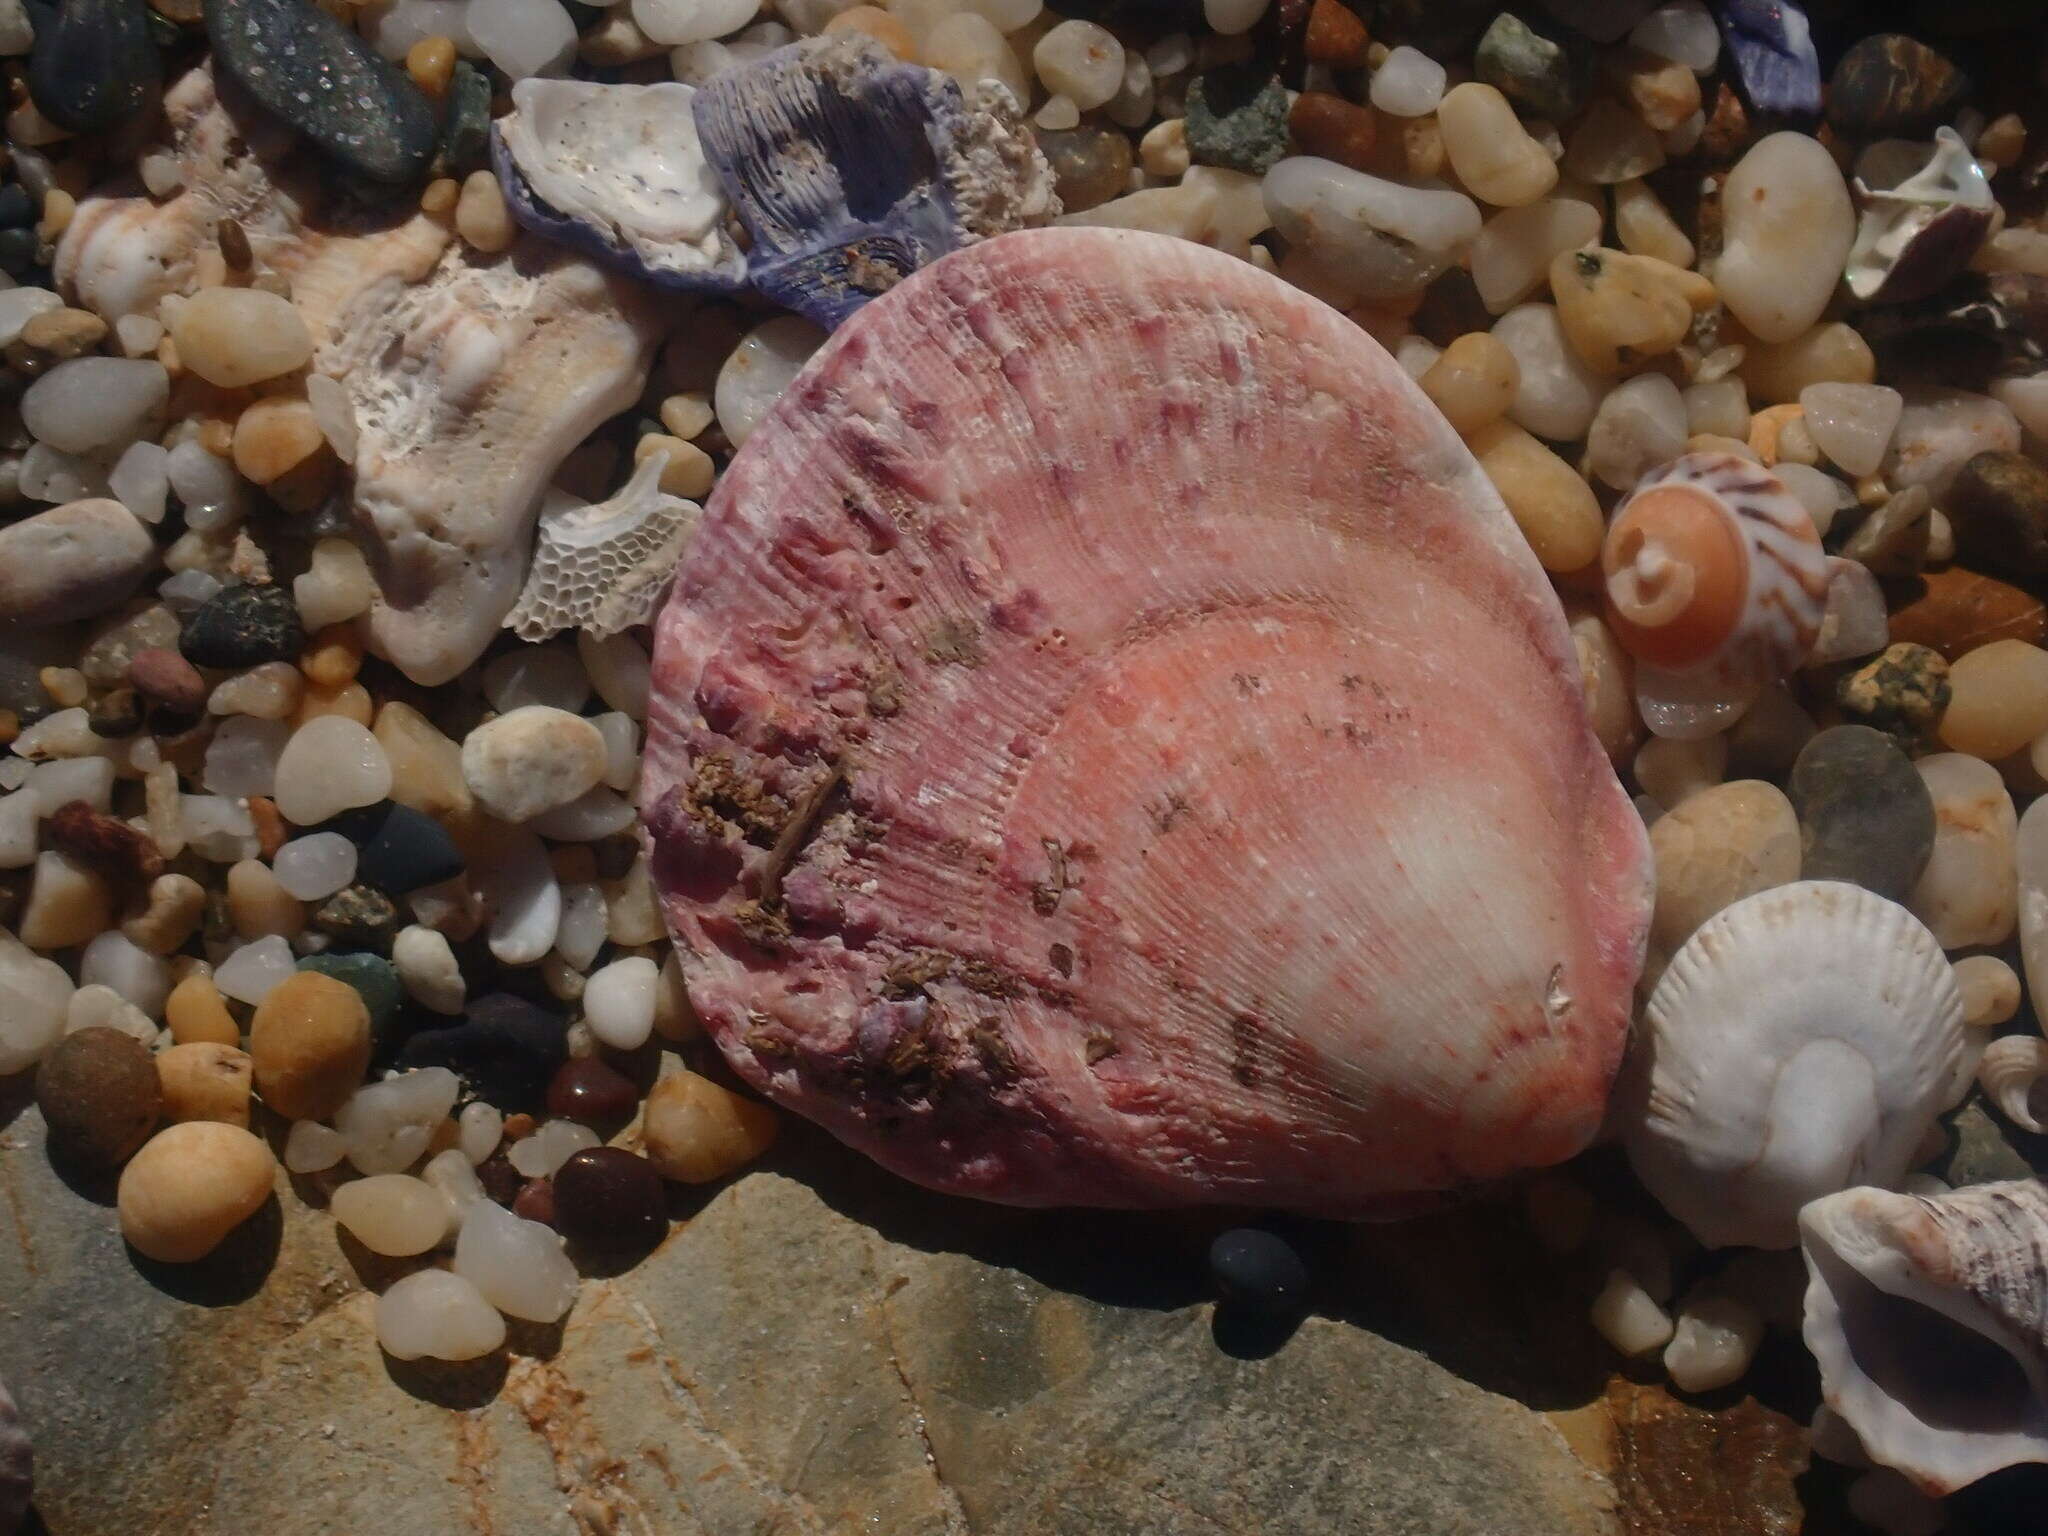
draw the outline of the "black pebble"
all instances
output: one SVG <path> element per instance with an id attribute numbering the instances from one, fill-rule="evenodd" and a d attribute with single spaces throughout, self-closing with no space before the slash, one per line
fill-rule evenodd
<path id="1" fill-rule="evenodd" d="M 275 584 L 227 586 L 188 615 L 179 642 L 180 653 L 197 666 L 238 670 L 275 660 L 296 660 L 306 645 L 306 635 L 290 590 Z"/>
<path id="2" fill-rule="evenodd" d="M 491 91 L 487 76 L 464 60 L 457 60 L 449 85 L 445 118 L 433 169 L 436 175 L 461 178 L 486 165 L 489 143 Z"/>
<path id="3" fill-rule="evenodd" d="M 144 109 L 160 85 L 161 65 L 143 0 L 63 0 L 37 20 L 27 82 L 34 105 L 51 121 L 74 132 L 93 133 L 115 127 Z"/>
<path id="4" fill-rule="evenodd" d="M 37 250 L 37 236 L 32 228 L 0 229 L 0 269 L 18 278 L 27 272 L 35 262 Z"/>
<path id="5" fill-rule="evenodd" d="M 1296 1251 L 1280 1237 L 1260 1229 L 1242 1228 L 1223 1232 L 1212 1242 L 1209 1253 L 1210 1270 L 1224 1302 L 1266 1316 L 1288 1316 L 1304 1311 L 1308 1301 L 1309 1272 Z"/>
<path id="6" fill-rule="evenodd" d="M 215 65 L 236 79 L 263 107 L 296 128 L 329 157 L 373 180 L 399 184 L 419 179 L 433 154 L 438 136 L 436 114 L 424 94 L 398 69 L 382 60 L 354 31 L 307 0 L 205 0 L 204 12 Z"/>
<path id="7" fill-rule="evenodd" d="M 357 872 L 361 881 L 395 897 L 453 878 L 464 870 L 465 860 L 444 828 L 431 817 L 408 806 L 386 801 L 336 816 L 323 828 L 341 833 L 357 845 L 359 852 Z"/>
<path id="8" fill-rule="evenodd" d="M 0 186 L 0 229 L 22 229 L 33 225 L 39 216 L 36 202 L 18 182 Z"/>
<path id="9" fill-rule="evenodd" d="M 567 1017 L 510 994 L 491 992 L 469 1003 L 462 1023 L 416 1033 L 399 1052 L 398 1064 L 404 1068 L 442 1066 L 458 1073 L 482 1099 L 507 1112 L 538 1112 L 543 1108 L 550 1081 L 567 1056 Z"/>
<path id="10" fill-rule="evenodd" d="M 593 1147 L 571 1154 L 552 1178 L 552 1225 L 571 1241 L 601 1253 L 637 1253 L 652 1247 L 665 1233 L 668 1225 L 661 1177 L 646 1159 L 616 1147 Z"/>

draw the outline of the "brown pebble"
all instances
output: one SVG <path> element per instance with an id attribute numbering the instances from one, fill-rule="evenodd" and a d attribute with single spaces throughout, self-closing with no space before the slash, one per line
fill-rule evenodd
<path id="1" fill-rule="evenodd" d="M 545 1177 L 529 1179 L 521 1186 L 511 1203 L 513 1213 L 523 1218 L 551 1227 L 555 1225 L 556 1209 L 552 1179 Z"/>
<path id="2" fill-rule="evenodd" d="M 253 1064 L 249 1055 L 235 1047 L 208 1041 L 173 1045 L 154 1057 L 161 1086 L 163 1120 L 172 1123 L 202 1120 L 249 1127 Z"/>
<path id="3" fill-rule="evenodd" d="M 535 1116 L 522 1112 L 518 1112 L 505 1117 L 502 1129 L 504 1142 L 508 1144 L 532 1135 L 537 1130 L 539 1122 Z"/>
<path id="4" fill-rule="evenodd" d="M 251 796 L 246 800 L 255 832 L 259 839 L 259 852 L 265 860 L 270 860 L 289 838 L 287 824 L 271 798 L 264 796 Z"/>
<path id="5" fill-rule="evenodd" d="M 567 1059 L 554 1075 L 547 1090 L 547 1106 L 550 1114 L 603 1130 L 620 1124 L 632 1115 L 641 1095 L 633 1082 L 596 1056 Z"/>
<path id="6" fill-rule="evenodd" d="M 1753 141 L 1755 136 L 1747 111 L 1735 89 L 1725 81 L 1717 87 L 1712 103 L 1706 110 L 1706 119 L 1699 146 L 1700 152 L 1710 164 L 1730 164 L 1741 157 Z"/>
<path id="7" fill-rule="evenodd" d="M 1367 170 L 1378 135 L 1376 114 L 1371 107 L 1352 103 L 1333 93 L 1310 91 L 1300 94 L 1289 113 L 1288 129 L 1305 154 L 1329 159 L 1361 171 Z"/>
<path id="8" fill-rule="evenodd" d="M 286 1118 L 324 1120 L 338 1110 L 361 1084 L 370 1060 L 372 1045 L 370 1016 L 360 993 L 347 984 L 319 972 L 300 971 L 277 984 L 256 1008 L 250 1027 L 249 1052 L 253 1060 L 256 1087 L 271 1108 Z"/>
<path id="9" fill-rule="evenodd" d="M 475 1170 L 488 1198 L 498 1205 L 511 1207 L 523 1189 L 526 1181 L 502 1151 L 489 1158 Z"/>
<path id="10" fill-rule="evenodd" d="M 18 339 L 29 348 L 52 359 L 66 360 L 82 356 L 94 350 L 105 337 L 108 329 L 106 322 L 89 311 L 67 308 L 42 311 L 32 317 L 23 325 Z"/>
<path id="11" fill-rule="evenodd" d="M 552 1225 L 573 1242 L 600 1253 L 637 1253 L 652 1248 L 666 1232 L 668 1224 L 662 1178 L 648 1159 L 614 1146 L 581 1149 L 567 1158 L 551 1180 Z"/>
<path id="12" fill-rule="evenodd" d="M 54 1144 L 67 1154 L 100 1167 L 112 1168 L 126 1161 L 155 1130 L 163 1104 L 158 1072 L 148 1049 L 134 1038 L 110 1027 L 92 1026 L 65 1036 L 43 1056 L 36 1076 L 36 1099 Z"/>
<path id="13" fill-rule="evenodd" d="M 254 257 L 246 232 L 240 222 L 233 218 L 225 218 L 216 226 L 216 238 L 222 257 L 230 269 L 237 272 L 247 271 L 253 264 Z"/>
<path id="14" fill-rule="evenodd" d="M 1961 567 L 1925 572 L 1911 590 L 1914 594 L 1893 612 L 1890 625 L 1892 640 L 1930 646 L 1952 663 L 1974 649 L 1998 640 L 2015 639 L 2038 645 L 2048 638 L 2048 612 L 2040 599 L 2014 585 Z"/>
<path id="15" fill-rule="evenodd" d="M 1307 61 L 1336 68 L 1355 68 L 1364 65 L 1370 42 L 1368 30 L 1363 20 L 1341 0 L 1313 0 L 1308 16 L 1304 44 Z"/>
<path id="16" fill-rule="evenodd" d="M 209 694 L 208 685 L 195 666 L 175 650 L 167 648 L 148 648 L 135 653 L 129 662 L 128 676 L 135 688 L 147 696 L 179 709 L 196 710 L 203 707 Z"/>
<path id="17" fill-rule="evenodd" d="M 50 843 L 113 879 L 148 882 L 164 872 L 165 860 L 150 837 L 117 817 L 94 810 L 85 800 L 74 800 L 59 807 L 45 823 Z"/>
<path id="18" fill-rule="evenodd" d="M 165 1018 L 174 1041 L 180 1044 L 208 1042 L 232 1046 L 239 1046 L 241 1034 L 218 988 L 208 976 L 195 974 L 183 979 L 173 988 L 166 1003 Z"/>

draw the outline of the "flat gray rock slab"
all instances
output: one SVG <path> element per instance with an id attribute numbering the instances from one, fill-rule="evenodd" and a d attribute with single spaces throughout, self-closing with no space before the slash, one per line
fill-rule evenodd
<path id="1" fill-rule="evenodd" d="M 0 1130 L 0 1366 L 37 1434 L 39 1507 L 52 1535 L 333 1536 L 745 1536 L 864 1531 L 892 1536 L 1321 1533 L 1458 1536 L 1607 1536 L 1615 1527 L 1610 1490 L 1575 1458 L 1547 1419 L 1361 1327 L 1316 1316 L 1264 1359 L 1219 1350 L 1207 1303 L 1128 1304 L 1058 1287 L 1021 1268 L 882 1233 L 786 1173 L 757 1171 L 725 1189 L 629 1273 L 589 1282 L 564 1325 L 516 1328 L 506 1354 L 462 1367 L 388 1362 L 373 1342 L 372 1307 L 327 1218 L 287 1190 L 241 1246 L 201 1275 L 138 1266 L 117 1236 L 112 1215 L 57 1179 L 31 1109 Z"/>

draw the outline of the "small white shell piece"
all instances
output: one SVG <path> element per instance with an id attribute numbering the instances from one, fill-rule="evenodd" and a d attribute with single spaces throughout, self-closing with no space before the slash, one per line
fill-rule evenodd
<path id="1" fill-rule="evenodd" d="M 626 485 L 611 498 L 596 504 L 543 507 L 535 553 L 520 597 L 505 624 L 527 641 L 539 641 L 567 629 L 584 629 L 598 640 L 651 621 L 703 509 L 696 503 L 661 492 L 658 482 L 670 459 L 664 450 L 643 458 Z"/>
<path id="2" fill-rule="evenodd" d="M 1632 1165 L 1646 1187 L 1706 1245 L 1788 1248 L 1798 1241 L 1797 1214 L 1806 1202 L 1858 1184 L 1893 1185 L 1904 1176 L 1923 1135 L 1939 1112 L 1962 1049 L 1962 1001 L 1951 967 L 1930 932 L 1903 907 L 1846 882 L 1800 881 L 1743 899 L 1706 921 L 1678 951 L 1651 996 L 1617 1094 L 1617 1116 Z"/>
<path id="3" fill-rule="evenodd" d="M 1853 297 L 1868 301 L 1882 290 L 1915 238 L 1938 218 L 1958 208 L 1979 216 L 1971 231 L 1978 236 L 1989 227 L 1995 197 L 1984 170 L 1952 127 L 1937 127 L 1932 155 L 1919 170 L 1890 188 L 1872 188 L 1860 174 L 1853 183 L 1863 210 L 1845 268 L 1846 283 Z M 1912 147 L 1926 153 L 1924 144 Z"/>
<path id="4" fill-rule="evenodd" d="M 2048 1130 L 2040 1116 L 2041 1109 L 2048 1108 L 2048 1094 L 2038 1093 L 2048 1072 L 2048 1040 L 2038 1036 L 2014 1035 L 1991 1041 L 1984 1049 L 1977 1065 L 1977 1082 L 2007 1120 L 2036 1135 Z"/>
<path id="5" fill-rule="evenodd" d="M 1821 1369 L 1824 1401 L 1854 1430 L 1871 1459 L 1905 1474 L 1925 1493 L 1942 1496 L 2006 1466 L 2048 1460 L 2048 1186 L 2028 1180 L 1971 1187 L 1929 1198 L 1858 1187 L 1814 1202 L 1800 1214 L 1801 1239 L 1809 1271 L 1803 1334 Z"/>

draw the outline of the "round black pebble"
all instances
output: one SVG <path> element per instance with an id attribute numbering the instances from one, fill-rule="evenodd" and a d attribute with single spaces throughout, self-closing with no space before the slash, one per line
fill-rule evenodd
<path id="1" fill-rule="evenodd" d="M 541 1177 L 528 1180 L 520 1187 L 510 1203 L 513 1213 L 519 1217 L 553 1227 L 556 1221 L 556 1209 L 552 1177 Z"/>
<path id="2" fill-rule="evenodd" d="M 632 1081 L 595 1056 L 568 1059 L 556 1072 L 547 1090 L 547 1107 L 549 1114 L 600 1129 L 618 1124 L 630 1117 L 641 1096 Z"/>
<path id="3" fill-rule="evenodd" d="M 161 64 L 143 0 L 61 0 L 57 7 L 37 13 L 27 81 L 32 101 L 47 119 L 74 132 L 93 133 L 112 128 L 137 114 L 153 97 L 161 77 Z"/>
<path id="4" fill-rule="evenodd" d="M 494 1155 L 477 1167 L 477 1175 L 487 1197 L 497 1204 L 509 1208 L 515 1205 L 527 1182 L 503 1152 Z"/>
<path id="5" fill-rule="evenodd" d="M 653 1246 L 665 1232 L 667 1223 L 662 1180 L 648 1160 L 617 1147 L 586 1148 L 571 1155 L 553 1175 L 553 1226 L 574 1243 L 602 1252 L 636 1252 Z"/>
<path id="6" fill-rule="evenodd" d="M 567 1017 L 508 993 L 485 993 L 469 1002 L 462 1023 L 420 1031 L 407 1040 L 397 1057 L 401 1068 L 440 1066 L 453 1071 L 483 1100 L 507 1112 L 532 1112 L 541 1109 L 554 1075 L 566 1057 Z"/>
<path id="7" fill-rule="evenodd" d="M 197 666 L 239 670 L 275 660 L 297 660 L 307 638 L 290 590 L 275 584 L 239 584 L 225 587 L 187 616 L 178 647 L 184 657 Z"/>
<path id="8" fill-rule="evenodd" d="M 1209 1253 L 1210 1270 L 1225 1303 L 1264 1315 L 1285 1316 L 1299 1313 L 1308 1305 L 1309 1273 L 1301 1258 L 1287 1242 L 1270 1232 L 1247 1228 L 1225 1231 L 1212 1242 Z"/>
<path id="9" fill-rule="evenodd" d="M 430 816 L 397 802 L 386 801 L 344 813 L 325 824 L 325 829 L 342 833 L 358 846 L 358 880 L 393 896 L 402 896 L 426 886 L 441 883 L 462 873 L 466 863 L 447 831 Z"/>
<path id="10" fill-rule="evenodd" d="M 27 228 L 0 229 L 0 269 L 18 278 L 34 264 L 37 250 L 37 238 L 33 229 Z"/>
<path id="11" fill-rule="evenodd" d="M 38 215 L 37 206 L 25 188 L 16 182 L 0 186 L 0 229 L 15 229 L 28 228 L 36 222 Z"/>

